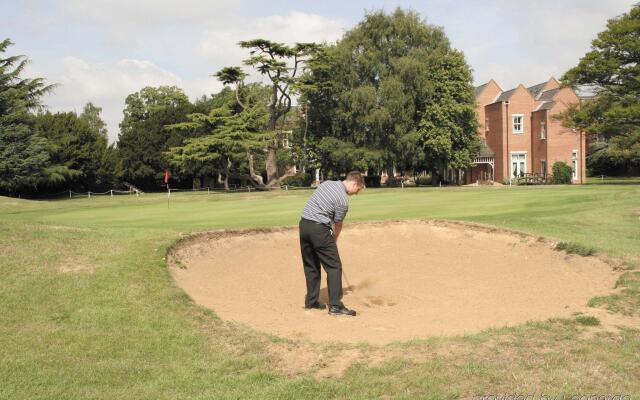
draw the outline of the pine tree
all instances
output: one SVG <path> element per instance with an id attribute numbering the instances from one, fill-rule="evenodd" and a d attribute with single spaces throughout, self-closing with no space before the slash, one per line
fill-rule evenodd
<path id="1" fill-rule="evenodd" d="M 44 181 L 54 171 L 47 169 L 49 162 L 46 140 L 36 135 L 33 128 L 34 116 L 32 112 L 40 106 L 39 100 L 42 95 L 51 90 L 52 86 L 45 85 L 43 78 L 25 79 L 19 77 L 29 61 L 25 56 L 20 55 L 3 58 L 2 55 L 12 43 L 8 38 L 0 42 L 0 191 L 14 194 L 27 190 L 32 190 Z"/>
<path id="2" fill-rule="evenodd" d="M 241 96 L 233 98 L 228 88 L 216 96 L 219 106 L 212 109 L 208 114 L 194 113 L 189 116 L 190 121 L 169 126 L 169 129 L 199 131 L 209 131 L 204 136 L 188 139 L 183 146 L 170 148 L 165 154 L 172 167 L 177 168 L 180 172 L 197 176 L 219 174 L 225 189 L 229 189 L 229 179 L 234 171 L 246 165 L 245 176 L 255 185 L 262 188 L 267 187 L 262 178 L 254 169 L 253 153 L 263 150 L 273 134 L 265 129 L 268 122 L 267 97 L 269 92 L 262 86 L 255 84 L 246 86 Z M 236 107 L 241 103 L 243 107 Z"/>

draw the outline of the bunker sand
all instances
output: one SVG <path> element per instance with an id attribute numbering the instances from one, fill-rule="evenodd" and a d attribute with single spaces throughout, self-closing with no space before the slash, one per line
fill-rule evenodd
<path id="1" fill-rule="evenodd" d="M 377 345 L 438 335 L 446 336 L 476 333 L 487 328 L 508 326 L 553 317 L 569 317 L 578 312 L 584 312 L 589 298 L 612 292 L 618 274 L 611 265 L 596 257 L 583 257 L 553 250 L 553 243 L 547 240 L 474 225 L 441 221 L 401 221 L 355 224 L 345 227 L 338 244 L 344 268 L 351 286 L 343 279 L 345 305 L 358 311 L 357 318 L 329 316 L 326 311 L 304 309 L 305 281 L 301 263 L 297 229 L 275 229 L 271 231 L 212 232 L 199 235 L 183 242 L 172 253 L 171 272 L 177 283 L 199 304 L 211 309 L 222 319 L 241 323 L 270 334 L 292 339 L 305 339 L 313 342 L 334 341 L 349 343 L 365 342 Z M 320 300 L 328 301 L 324 271 Z"/>

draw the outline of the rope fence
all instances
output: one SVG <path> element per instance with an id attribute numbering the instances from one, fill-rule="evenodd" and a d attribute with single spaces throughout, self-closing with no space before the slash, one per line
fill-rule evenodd
<path id="1" fill-rule="evenodd" d="M 146 193 L 165 194 L 170 195 L 176 193 L 193 193 L 214 194 L 237 193 L 249 193 L 259 191 L 269 191 L 251 186 L 232 186 L 228 190 L 218 187 L 195 188 L 191 189 L 171 188 L 167 190 L 150 192 L 143 192 L 139 190 L 121 190 L 113 189 L 102 192 L 86 191 L 88 192 L 78 192 L 71 190 L 67 190 L 55 193 L 37 194 L 23 194 L 18 196 L 19 198 L 30 199 L 70 199 L 85 198 L 90 199 L 93 197 L 113 197 L 125 195 L 140 197 Z M 303 187 L 297 186 L 283 185 L 279 188 L 286 191 L 293 190 L 304 190 L 315 189 L 315 187 Z"/>

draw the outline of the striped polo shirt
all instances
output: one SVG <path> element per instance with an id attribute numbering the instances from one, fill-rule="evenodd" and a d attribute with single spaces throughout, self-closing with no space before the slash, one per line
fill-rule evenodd
<path id="1" fill-rule="evenodd" d="M 345 187 L 341 181 L 325 181 L 318 186 L 303 209 L 301 218 L 330 226 L 336 222 L 344 220 L 348 211 L 348 206 L 349 198 Z"/>

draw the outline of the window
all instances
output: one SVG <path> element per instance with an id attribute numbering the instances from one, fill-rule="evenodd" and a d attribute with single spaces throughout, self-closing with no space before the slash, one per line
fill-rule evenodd
<path id="1" fill-rule="evenodd" d="M 578 173 L 578 151 L 574 150 L 572 153 L 572 176 L 574 180 L 577 180 L 578 178 L 577 171 Z"/>
<path id="2" fill-rule="evenodd" d="M 545 178 L 547 174 L 547 164 L 546 160 L 541 160 L 541 173 Z"/>
<path id="3" fill-rule="evenodd" d="M 516 134 L 523 133 L 524 131 L 524 116 L 521 114 L 513 114 L 512 117 L 513 129 L 513 133 Z"/>
<path id="4" fill-rule="evenodd" d="M 540 139 L 542 140 L 546 139 L 546 125 L 545 121 L 541 121 Z"/>
<path id="5" fill-rule="evenodd" d="M 489 132 L 489 118 L 485 118 L 485 131 L 488 132 Z"/>
<path id="6" fill-rule="evenodd" d="M 511 153 L 511 177 L 515 178 L 524 176 L 526 172 L 526 153 L 522 152 L 523 153 Z"/>

